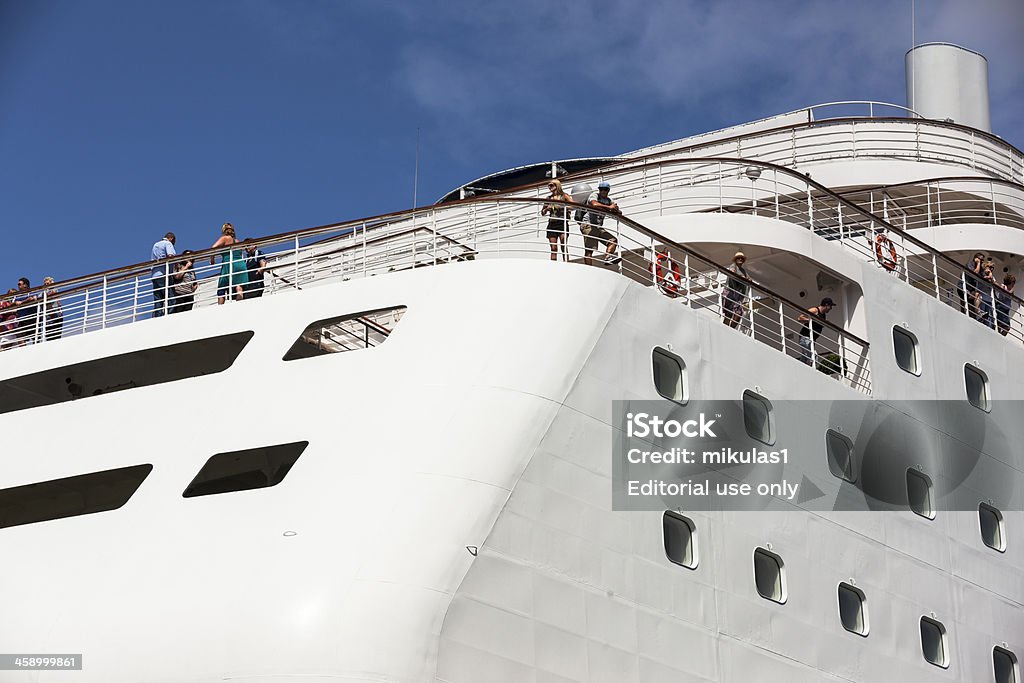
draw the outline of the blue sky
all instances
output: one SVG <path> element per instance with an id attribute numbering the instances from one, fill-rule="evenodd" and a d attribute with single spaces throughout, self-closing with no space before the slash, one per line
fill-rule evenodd
<path id="1" fill-rule="evenodd" d="M 420 136 L 419 204 L 429 203 L 463 182 L 506 168 L 549 159 L 613 154 L 817 103 L 848 98 L 904 102 L 903 56 L 911 43 L 910 0 L 601 0 L 594 2 L 388 2 L 384 0 L 175 0 L 0 0 L 0 287 L 10 287 L 23 274 L 39 285 L 46 274 L 63 279 L 146 260 L 153 242 L 167 230 L 177 232 L 179 249 L 210 247 L 224 221 L 233 221 L 242 236 L 260 236 L 411 207 L 417 128 Z M 1023 0 L 917 0 L 917 42 L 949 41 L 980 51 L 989 58 L 993 130 L 1018 147 L 1024 147 Z"/>

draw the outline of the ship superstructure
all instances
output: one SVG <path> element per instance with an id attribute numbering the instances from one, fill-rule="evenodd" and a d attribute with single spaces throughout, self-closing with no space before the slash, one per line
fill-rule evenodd
<path id="1" fill-rule="evenodd" d="M 215 306 L 218 266 L 201 269 L 195 311 L 154 318 L 148 262 L 59 284 L 63 338 L 53 340 L 41 301 L 32 342 L 0 352 L 0 423 L 12 454 L 0 480 L 0 546 L 4 551 L 0 640 L 5 652 L 82 654 L 79 671 L 1 671 L 0 681 L 547 681 L 1021 681 L 1017 659 L 1024 651 L 1024 527 L 1022 491 L 1024 301 L 1011 294 L 1006 334 L 971 315 L 969 296 L 981 288 L 963 264 L 982 251 L 1000 274 L 1024 271 L 1024 154 L 988 132 L 885 104 L 843 103 L 841 117 L 817 107 L 615 157 L 537 164 L 467 183 L 433 206 L 268 237 L 255 243 L 268 255 L 265 297 Z M 613 401 L 661 398 L 679 403 L 716 398 L 769 405 L 792 400 L 957 402 L 986 438 L 975 467 L 1002 483 L 977 492 L 974 510 L 945 511 L 932 504 L 957 468 L 906 436 L 906 505 L 889 511 L 822 511 L 784 502 L 760 512 L 618 511 L 611 509 Z M 607 181 L 624 214 L 604 214 L 622 260 L 587 263 L 575 218 L 570 218 L 567 260 L 549 261 L 545 185 L 554 176 L 577 197 Z M 808 475 L 829 501 L 844 499 L 867 473 L 867 445 L 854 443 L 838 464 L 828 435 L 856 434 L 856 424 L 813 411 L 798 425 L 779 417 L 775 429 L 820 431 L 821 452 Z M 731 274 L 724 268 L 739 248 L 749 257 L 742 314 L 734 327 L 723 323 Z M 800 343 L 802 316 L 826 296 L 836 303 L 807 357 Z"/>

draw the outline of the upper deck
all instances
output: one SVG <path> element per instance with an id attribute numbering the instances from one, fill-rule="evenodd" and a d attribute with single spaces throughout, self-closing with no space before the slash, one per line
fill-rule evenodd
<path id="1" fill-rule="evenodd" d="M 871 392 L 868 332 L 856 273 L 837 264 L 834 256 L 815 258 L 814 248 L 801 249 L 783 246 L 795 227 L 813 240 L 807 244 L 840 249 L 853 259 L 889 273 L 896 281 L 952 308 L 963 307 L 962 291 L 981 287 L 960 264 L 918 236 L 919 224 L 905 217 L 923 213 L 912 207 L 896 217 L 896 189 L 878 190 L 882 205 L 876 207 L 874 189 L 842 195 L 788 166 L 736 157 L 688 157 L 677 144 L 634 159 L 623 159 L 561 178 L 568 188 L 586 187 L 599 179 L 610 181 L 625 216 L 605 214 L 605 227 L 615 237 L 624 257 L 617 265 L 598 264 L 651 287 L 657 287 L 684 305 L 722 318 L 729 304 L 727 281 L 742 281 L 723 267 L 736 244 L 757 245 L 764 251 L 763 272 L 743 284 L 750 290 L 738 329 L 788 355 L 800 358 L 801 315 L 818 300 L 807 299 L 799 278 L 772 276 L 772 270 L 797 269 L 823 292 L 833 283 L 850 287 L 854 300 L 840 302 L 839 325 L 829 321 L 810 361 L 822 371 L 864 392 Z M 381 275 L 398 270 L 483 258 L 548 258 L 552 253 L 545 237 L 547 218 L 541 216 L 543 182 L 524 185 L 502 193 L 271 236 L 252 243 L 267 255 L 266 293 L 270 295 L 348 279 Z M 168 299 L 155 303 L 149 261 L 60 283 L 53 289 L 37 288 L 38 302 L 20 307 L 36 316 L 27 334 L 19 331 L 18 344 L 48 342 L 56 336 L 50 313 L 58 304 L 63 315 L 58 334 L 68 336 L 138 322 L 168 311 Z M 1024 219 L 1024 192 L 1015 182 L 980 179 L 972 176 L 954 181 L 959 191 L 968 186 L 989 190 L 993 204 L 996 183 L 1003 198 L 993 216 L 1005 227 L 1017 230 Z M 209 260 L 229 253 L 224 249 L 195 253 L 200 286 L 195 307 L 214 305 L 221 264 L 208 265 Z M 1006 341 L 993 337 L 992 343 L 1024 344 L 1024 322 L 1021 299 L 1011 295 Z M 592 260 L 575 231 L 577 220 L 566 219 L 571 234 L 560 258 L 582 264 Z M 743 136 L 701 144 L 747 146 L 780 134 L 777 127 Z M 951 180 L 935 191 L 936 205 L 945 199 L 947 211 L 934 211 L 935 220 L 950 220 Z M 893 120 L 837 119 L 831 124 L 893 126 Z M 933 125 L 951 131 L 950 125 L 907 118 L 894 125 Z M 931 188 L 923 212 L 931 226 Z M 1020 156 L 1014 149 L 1007 168 L 1012 172 Z M 786 126 L 791 143 L 797 139 L 798 127 Z M 682 223 L 665 224 L 668 217 L 691 217 Z M 729 217 L 758 220 L 724 223 Z M 880 254 L 881 238 L 887 240 L 886 254 Z M 895 264 L 887 263 L 890 248 Z"/>

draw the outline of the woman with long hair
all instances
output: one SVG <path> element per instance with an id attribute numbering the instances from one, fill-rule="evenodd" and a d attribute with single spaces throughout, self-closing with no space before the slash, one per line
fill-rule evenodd
<path id="1" fill-rule="evenodd" d="M 541 215 L 549 216 L 546 233 L 551 249 L 550 260 L 557 261 L 560 250 L 564 260 L 568 262 L 568 255 L 566 243 L 568 234 L 568 220 L 567 207 L 560 204 L 545 204 L 541 210 Z M 565 193 L 559 180 L 553 178 L 548 184 L 549 194 L 547 199 L 563 202 L 573 203 L 571 197 Z"/>
<path id="2" fill-rule="evenodd" d="M 217 295 L 219 305 L 224 304 L 227 297 L 232 289 L 235 291 L 233 298 L 237 301 L 243 300 L 245 286 L 248 282 L 244 253 L 242 249 L 231 249 L 230 251 L 222 255 L 222 266 L 218 283 Z M 212 245 L 211 249 L 232 246 L 239 244 L 234 227 L 231 223 L 226 223 L 222 226 L 221 237 Z M 211 256 L 210 261 L 211 265 L 215 263 L 215 257 Z"/>

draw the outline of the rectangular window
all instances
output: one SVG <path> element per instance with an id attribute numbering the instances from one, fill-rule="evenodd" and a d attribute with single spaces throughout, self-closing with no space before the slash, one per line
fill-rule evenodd
<path id="1" fill-rule="evenodd" d="M 10 527 L 114 510 L 123 506 L 132 496 L 153 469 L 150 463 L 41 482 L 0 490 L 0 528 Z"/>
<path id="2" fill-rule="evenodd" d="M 1010 651 L 1000 647 L 995 647 L 993 651 L 993 666 L 994 678 L 996 683 L 1018 683 L 1018 662 L 1016 656 Z"/>
<path id="3" fill-rule="evenodd" d="M 838 599 L 841 622 L 845 630 L 859 635 L 866 636 L 868 632 L 868 626 L 865 595 L 860 589 L 846 583 L 840 583 L 838 589 Z"/>
<path id="4" fill-rule="evenodd" d="M 655 348 L 652 355 L 654 383 L 659 395 L 670 400 L 682 403 L 686 401 L 685 382 L 685 365 L 681 358 L 661 348 Z"/>
<path id="5" fill-rule="evenodd" d="M 766 398 L 749 390 L 743 392 L 742 402 L 745 430 L 750 437 L 768 445 L 774 444 L 774 425 L 772 405 Z"/>
<path id="6" fill-rule="evenodd" d="M 183 493 L 183 497 L 194 497 L 263 488 L 275 486 L 283 480 L 308 445 L 307 441 L 296 442 L 231 452 L 218 453 L 210 457 L 203 467 Z"/>
<path id="7" fill-rule="evenodd" d="M 756 591 L 764 598 L 782 604 L 787 600 L 782 558 L 766 549 L 756 548 L 753 556 Z"/>
<path id="8" fill-rule="evenodd" d="M 663 531 L 665 551 L 668 559 L 674 563 L 690 569 L 696 569 L 698 562 L 696 542 L 695 524 L 689 518 L 667 510 L 663 516 Z"/>
<path id="9" fill-rule="evenodd" d="M 827 460 L 830 471 L 836 477 L 852 483 L 856 480 L 853 463 L 852 444 L 846 437 L 833 430 L 827 430 L 826 437 Z"/>
<path id="10" fill-rule="evenodd" d="M 987 375 L 981 369 L 969 364 L 965 364 L 964 368 L 966 393 L 969 401 L 972 405 L 988 413 L 991 409 L 989 398 L 989 384 Z"/>
<path id="11" fill-rule="evenodd" d="M 230 367 L 253 336 L 252 330 L 125 353 L 48 370 L 0 381 L 0 413 L 33 408 L 120 391 L 222 372 Z"/>
<path id="12" fill-rule="evenodd" d="M 299 336 L 282 359 L 288 361 L 375 347 L 384 343 L 407 310 L 406 306 L 398 306 L 361 312 L 319 320 L 309 325 Z"/>
<path id="13" fill-rule="evenodd" d="M 918 356 L 918 341 L 915 335 L 906 330 L 899 327 L 893 327 L 893 342 L 896 361 L 898 366 L 905 371 L 918 376 L 921 374 Z"/>
<path id="14" fill-rule="evenodd" d="M 1003 527 L 1003 515 L 999 510 L 989 505 L 983 503 L 979 505 L 979 515 L 981 536 L 985 545 L 1000 552 L 1004 552 L 1006 548 Z"/>
<path id="15" fill-rule="evenodd" d="M 929 519 L 934 519 L 935 511 L 932 500 L 932 482 L 928 476 L 914 469 L 908 469 L 906 473 L 906 482 L 909 507 L 914 513 Z"/>
<path id="16" fill-rule="evenodd" d="M 942 668 L 947 668 L 949 664 L 948 655 L 948 649 L 946 641 L 946 630 L 942 623 L 927 617 L 922 617 L 920 621 L 920 630 L 923 655 L 926 661 Z"/>

